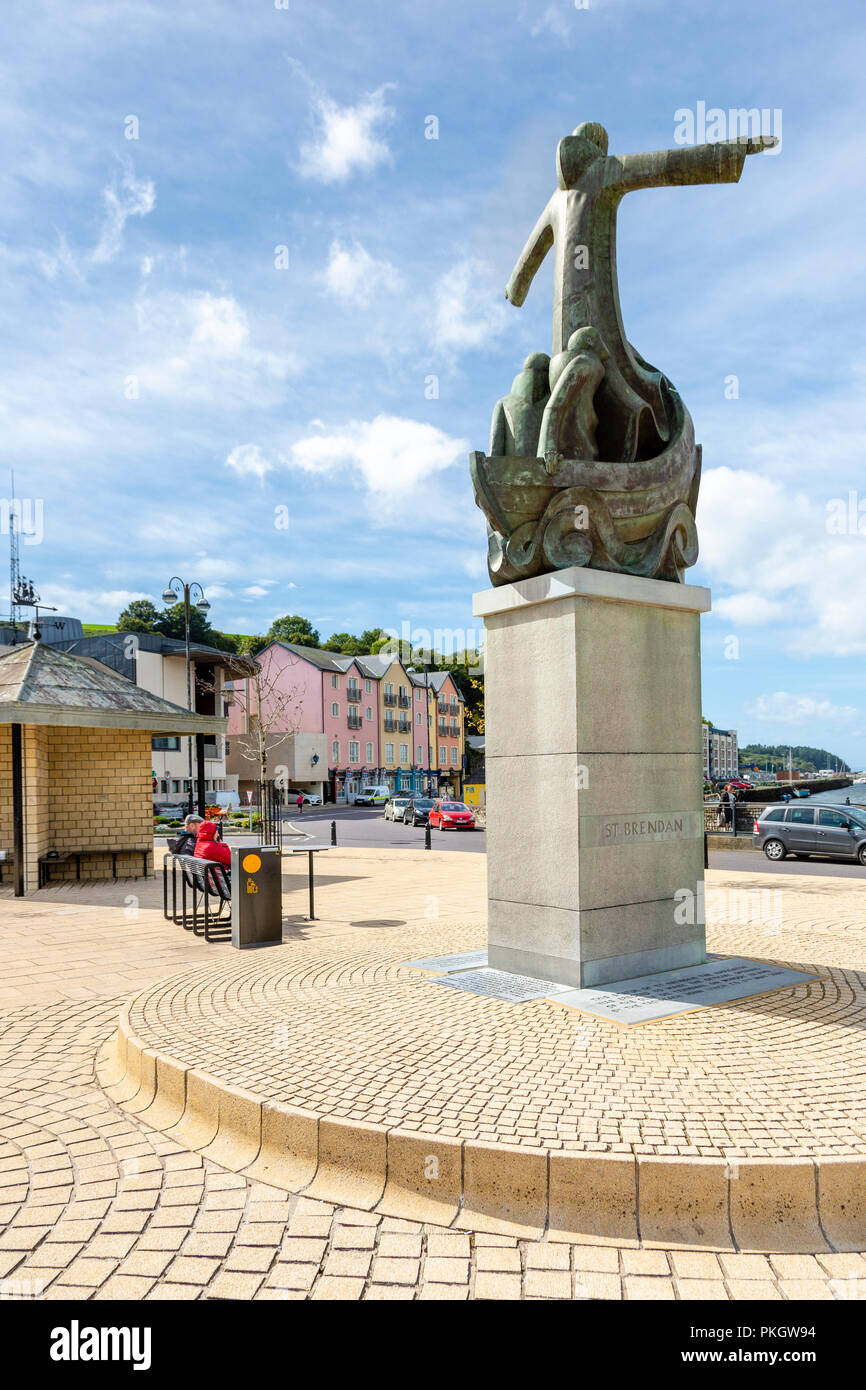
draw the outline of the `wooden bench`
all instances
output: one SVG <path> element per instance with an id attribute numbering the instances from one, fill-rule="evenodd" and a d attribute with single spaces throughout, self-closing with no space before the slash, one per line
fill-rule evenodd
<path id="1" fill-rule="evenodd" d="M 222 936 L 231 931 L 231 890 L 229 876 L 225 867 L 218 862 L 186 855 L 178 855 L 166 853 L 163 864 L 164 917 L 199 935 L 199 900 L 203 902 L 203 934 L 207 942 L 216 934 Z M 169 913 L 168 898 L 168 865 L 171 859 L 172 889 L 172 907 Z M 182 893 L 180 915 L 178 915 L 177 892 L 177 877 L 179 869 Z M 209 913 L 209 899 L 218 899 L 219 906 L 216 915 Z M 192 910 L 191 921 L 187 905 L 187 889 L 192 893 Z M 229 917 L 223 918 L 223 906 L 229 905 Z M 219 922 L 219 928 L 214 929 L 215 922 Z"/>
<path id="2" fill-rule="evenodd" d="M 38 887 L 42 888 L 51 882 L 49 870 L 53 864 L 67 863 L 71 858 L 76 860 L 76 880 L 81 881 L 81 862 L 84 857 L 101 857 L 112 856 L 112 877 L 117 880 L 117 857 L 121 854 L 140 854 L 142 858 L 142 877 L 148 878 L 148 857 L 150 848 L 135 847 L 114 847 L 77 849 L 60 852 L 50 852 L 40 857 Z"/>

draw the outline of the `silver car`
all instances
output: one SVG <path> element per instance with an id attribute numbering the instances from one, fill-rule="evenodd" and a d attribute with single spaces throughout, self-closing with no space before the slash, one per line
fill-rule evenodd
<path id="1" fill-rule="evenodd" d="M 754 848 L 761 848 L 769 860 L 778 861 L 790 856 L 799 860 L 818 856 L 836 859 L 855 860 L 866 866 L 866 808 L 824 803 L 810 805 L 794 804 L 768 806 L 754 823 L 752 840 Z"/>
<path id="2" fill-rule="evenodd" d="M 385 807 L 384 814 L 384 819 L 394 821 L 403 821 L 403 813 L 411 798 L 407 795 L 390 798 Z"/>

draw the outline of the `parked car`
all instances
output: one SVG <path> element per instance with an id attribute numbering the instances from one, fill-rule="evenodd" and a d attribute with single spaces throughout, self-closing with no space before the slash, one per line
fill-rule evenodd
<path id="1" fill-rule="evenodd" d="M 753 847 L 762 849 L 769 860 L 778 861 L 790 856 L 799 859 L 808 859 L 814 856 L 858 861 L 866 867 L 866 812 L 846 805 L 814 804 L 808 808 L 793 804 L 767 807 L 753 825 Z"/>
<path id="2" fill-rule="evenodd" d="M 435 801 L 428 818 L 431 828 L 437 828 L 442 831 L 449 829 L 475 829 L 475 818 L 469 807 L 462 802 L 446 799 Z"/>
<path id="3" fill-rule="evenodd" d="M 385 805 L 391 797 L 391 789 L 384 785 L 365 785 L 354 797 L 354 804 L 369 806 Z"/>
<path id="4" fill-rule="evenodd" d="M 387 803 L 384 810 L 384 819 L 392 821 L 403 820 L 403 813 L 411 798 L 408 796 L 399 796 L 395 797 L 391 797 Z"/>
<path id="5" fill-rule="evenodd" d="M 735 789 L 751 789 L 751 783 L 741 779 L 730 779 L 727 785 Z"/>
<path id="6" fill-rule="evenodd" d="M 322 798 L 318 794 L 310 793 L 296 789 L 287 791 L 286 795 L 289 805 L 295 804 L 299 795 L 303 797 L 304 804 L 318 806 L 322 804 Z"/>
<path id="7" fill-rule="evenodd" d="M 172 818 L 184 818 L 188 813 L 188 806 L 186 801 L 179 803 L 160 803 L 154 804 L 153 809 L 154 816 L 166 816 Z"/>
<path id="8" fill-rule="evenodd" d="M 429 814 L 435 803 L 432 798 L 411 798 L 404 809 L 403 818 L 404 824 L 416 826 L 421 825 L 427 825 Z"/>

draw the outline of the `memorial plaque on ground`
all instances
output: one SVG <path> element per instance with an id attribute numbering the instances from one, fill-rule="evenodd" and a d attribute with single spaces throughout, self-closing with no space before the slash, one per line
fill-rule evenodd
<path id="1" fill-rule="evenodd" d="M 405 968 L 411 968 L 437 974 L 448 974 L 487 966 L 488 958 L 487 949 L 425 959 L 412 960 L 400 964 Z"/>
<path id="2" fill-rule="evenodd" d="M 812 975 L 763 962 L 739 958 L 716 958 L 700 966 L 663 972 L 638 979 L 611 983 L 599 988 L 547 991 L 547 997 L 553 1002 L 626 1026 L 644 1023 L 724 1002 L 747 998 L 792 985 L 800 985 L 816 978 Z"/>
<path id="3" fill-rule="evenodd" d="M 484 967 L 464 972 L 439 976 L 428 982 L 448 986 L 464 991 L 508 1002 L 520 1003 L 555 995 L 560 990 L 573 992 L 567 984 L 560 986 L 547 981 Z"/>

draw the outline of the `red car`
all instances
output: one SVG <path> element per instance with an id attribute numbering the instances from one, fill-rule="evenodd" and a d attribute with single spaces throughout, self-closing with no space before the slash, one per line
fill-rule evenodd
<path id="1" fill-rule="evenodd" d="M 431 827 L 437 827 L 443 831 L 448 828 L 457 829 L 475 829 L 475 819 L 473 813 L 464 803 L 450 800 L 437 800 L 429 813 L 429 823 Z"/>

